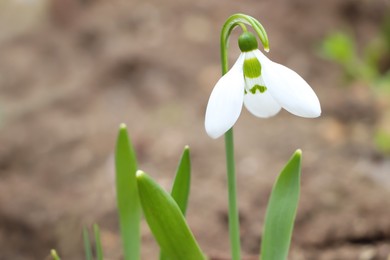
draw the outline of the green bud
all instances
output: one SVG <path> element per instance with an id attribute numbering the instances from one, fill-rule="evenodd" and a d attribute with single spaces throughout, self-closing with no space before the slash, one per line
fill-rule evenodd
<path id="1" fill-rule="evenodd" d="M 258 43 L 255 36 L 251 33 L 249 32 L 243 32 L 238 39 L 238 43 L 239 47 L 242 52 L 248 52 L 254 50 L 258 48 Z"/>

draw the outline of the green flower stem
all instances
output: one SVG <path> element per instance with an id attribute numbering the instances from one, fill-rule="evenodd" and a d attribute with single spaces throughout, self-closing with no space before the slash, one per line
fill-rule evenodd
<path id="1" fill-rule="evenodd" d="M 229 205 L 229 230 L 231 249 L 232 260 L 240 260 L 241 251 L 240 247 L 240 237 L 239 214 L 237 203 L 236 180 L 234 153 L 234 147 L 233 128 L 225 133 L 225 144 L 227 164 L 228 191 Z M 269 49 L 268 37 L 262 25 L 257 20 L 250 16 L 243 14 L 234 14 L 228 18 L 222 28 L 220 41 L 221 53 L 221 57 L 222 75 L 225 75 L 229 71 L 228 58 L 228 48 L 229 38 L 231 33 L 235 27 L 240 26 L 243 31 L 247 31 L 245 24 L 251 26 L 257 34 L 262 43 L 265 50 L 268 51 Z"/>
<path id="2" fill-rule="evenodd" d="M 227 132 L 225 134 L 225 144 L 227 164 L 228 191 L 229 207 L 229 230 L 231 249 L 232 260 L 240 260 L 240 234 L 239 213 L 237 203 L 236 180 L 235 168 L 234 151 L 233 128 L 232 128 Z"/>
<path id="3" fill-rule="evenodd" d="M 225 133 L 225 144 L 227 167 L 228 189 L 229 211 L 228 215 L 230 243 L 231 249 L 232 260 L 240 260 L 241 251 L 240 240 L 240 232 L 239 215 L 237 203 L 236 180 L 235 171 L 234 148 L 233 127 Z M 225 75 L 228 71 L 229 67 L 228 62 L 228 34 L 226 37 L 224 34 L 224 29 L 228 28 L 224 26 L 221 35 L 221 55 L 222 75 Z M 237 26 L 238 24 L 234 25 Z"/>

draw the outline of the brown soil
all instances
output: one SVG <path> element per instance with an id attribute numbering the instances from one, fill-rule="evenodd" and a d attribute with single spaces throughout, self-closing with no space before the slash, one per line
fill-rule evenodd
<path id="1" fill-rule="evenodd" d="M 344 89 L 340 68 L 321 59 L 315 52 L 320 42 L 328 32 L 350 28 L 358 37 L 359 44 L 363 44 L 378 32 L 381 18 L 389 4 L 385 1 L 315 1 L 293 0 L 259 1 L 163 1 L 69 1 L 67 5 L 55 0 L 47 22 L 12 37 L 0 38 L 0 108 L 1 112 L 0 143 L 0 260 L 46 259 L 51 248 L 57 248 L 63 259 L 82 259 L 81 227 L 98 222 L 101 227 L 106 259 L 121 259 L 121 254 L 115 201 L 113 151 L 118 125 L 126 122 L 137 151 L 140 167 L 165 187 L 170 186 L 178 159 L 184 146 L 190 144 L 193 162 L 193 178 L 188 221 L 203 249 L 215 259 L 226 259 L 228 254 L 227 211 L 223 139 L 212 140 L 204 133 L 203 118 L 209 94 L 219 76 L 219 30 L 225 19 L 233 13 L 242 12 L 256 17 L 263 23 L 269 35 L 271 47 L 269 57 L 296 70 L 313 86 L 322 103 L 323 115 L 318 119 L 309 120 L 292 116 L 286 112 L 267 120 L 255 119 L 246 110 L 235 127 L 236 151 L 242 230 L 242 247 L 247 259 L 257 259 L 266 204 L 274 179 L 295 149 L 303 149 L 303 172 L 301 200 L 289 259 L 390 259 L 390 159 L 376 151 L 372 139 L 375 124 L 383 118 L 382 109 L 366 86 L 358 84 Z M 143 259 L 156 259 L 158 249 L 146 225 L 142 223 Z M 233 41 L 231 52 L 232 62 L 239 52 Z"/>

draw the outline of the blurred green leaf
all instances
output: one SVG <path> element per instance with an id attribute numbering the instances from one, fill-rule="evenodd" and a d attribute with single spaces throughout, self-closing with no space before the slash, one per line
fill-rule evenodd
<path id="1" fill-rule="evenodd" d="M 373 70 L 366 65 L 359 57 L 356 50 L 355 42 L 353 37 L 345 33 L 340 32 L 336 32 L 331 34 L 326 37 L 322 44 L 321 49 L 321 55 L 325 58 L 337 63 L 341 65 L 343 69 L 344 74 L 347 80 L 354 80 L 365 79 L 366 76 L 372 74 Z"/>
<path id="2" fill-rule="evenodd" d="M 382 95 L 383 97 L 383 94 L 389 95 L 390 93 L 390 71 L 389 71 L 381 77 L 377 79 L 376 86 L 379 91 L 378 95 Z M 389 100 L 388 98 L 387 100 Z"/>
<path id="3" fill-rule="evenodd" d="M 283 169 L 273 187 L 267 209 L 261 248 L 261 260 L 283 260 L 287 259 L 296 213 L 298 205 L 300 189 L 301 157 L 301 151 L 297 150 Z"/>
<path id="4" fill-rule="evenodd" d="M 125 260 L 136 260 L 140 258 L 140 228 L 141 208 L 139 198 L 136 178 L 137 162 L 135 153 L 131 142 L 127 133 L 126 125 L 122 124 L 120 127 L 117 140 L 115 157 L 116 161 L 116 179 L 117 203 L 119 214 L 120 229 L 121 233 Z"/>
<path id="5" fill-rule="evenodd" d="M 149 226 L 161 249 L 166 257 L 172 260 L 180 260 L 184 259 L 189 260 L 203 260 L 205 257 L 187 224 L 179 207 L 172 197 L 156 183 L 145 173 L 141 171 L 137 171 L 137 180 L 142 208 L 146 219 Z"/>
<path id="6" fill-rule="evenodd" d="M 92 255 L 92 250 L 90 242 L 90 240 L 87 228 L 85 226 L 83 229 L 83 236 L 84 248 L 86 260 L 93 260 Z"/>
<path id="7" fill-rule="evenodd" d="M 96 223 L 93 227 L 95 236 L 96 250 L 96 256 L 97 260 L 103 260 L 103 251 L 101 241 L 100 234 L 100 230 L 98 225 Z"/>
<path id="8" fill-rule="evenodd" d="M 383 56 L 386 55 L 386 48 L 385 44 L 382 39 L 378 38 L 373 38 L 367 45 L 364 49 L 363 58 L 363 64 L 364 64 L 362 73 L 363 73 L 362 77 L 368 80 L 368 81 L 372 81 L 376 79 L 380 76 L 379 65 L 380 62 Z"/>
<path id="9" fill-rule="evenodd" d="M 51 252 L 51 256 L 53 260 L 61 260 L 56 251 L 57 250 L 52 249 Z"/>
<path id="10" fill-rule="evenodd" d="M 376 146 L 379 151 L 383 153 L 390 154 L 390 133 L 384 130 L 380 130 L 382 129 L 378 130 L 377 130 L 374 136 L 374 141 Z"/>
<path id="11" fill-rule="evenodd" d="M 171 193 L 172 198 L 175 200 L 181 211 L 185 216 L 189 197 L 190 190 L 191 174 L 191 170 L 190 151 L 187 145 L 184 149 L 183 153 L 176 172 L 176 176 L 173 185 Z"/>
<path id="12" fill-rule="evenodd" d="M 388 9 L 387 12 L 385 16 L 384 15 L 384 19 L 381 30 L 382 37 L 383 37 L 389 51 L 390 47 L 390 12 Z"/>
<path id="13" fill-rule="evenodd" d="M 344 65 L 348 64 L 354 61 L 356 56 L 356 49 L 354 41 L 352 37 L 344 33 L 339 32 L 328 35 L 322 43 L 322 53 L 325 57 L 329 59 L 340 63 Z"/>

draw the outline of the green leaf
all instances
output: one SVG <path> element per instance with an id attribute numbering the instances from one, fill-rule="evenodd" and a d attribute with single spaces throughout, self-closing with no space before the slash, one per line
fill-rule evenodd
<path id="1" fill-rule="evenodd" d="M 296 213 L 298 205 L 300 189 L 301 161 L 301 150 L 297 150 L 286 165 L 280 174 L 272 190 L 267 209 L 263 234 L 261 249 L 261 260 L 283 260 L 287 259 Z"/>
<path id="2" fill-rule="evenodd" d="M 97 260 L 103 260 L 103 251 L 101 241 L 100 234 L 100 230 L 98 225 L 96 223 L 93 227 L 95 236 L 96 250 L 96 254 Z"/>
<path id="3" fill-rule="evenodd" d="M 57 250 L 52 249 L 50 253 L 51 253 L 51 256 L 53 260 L 61 260 L 56 251 Z"/>
<path id="4" fill-rule="evenodd" d="M 175 200 L 184 216 L 185 215 L 188 203 L 189 195 L 190 191 L 191 171 L 190 151 L 187 145 L 184 149 L 183 153 L 176 172 L 176 176 L 173 185 L 171 193 L 172 198 Z"/>
<path id="5" fill-rule="evenodd" d="M 83 229 L 83 236 L 84 248 L 86 260 L 93 260 L 92 255 L 92 251 L 91 247 L 90 240 L 87 228 L 85 226 Z"/>
<path id="6" fill-rule="evenodd" d="M 122 124 L 120 127 L 116 147 L 116 179 L 117 203 L 119 214 L 119 221 L 125 260 L 136 260 L 140 258 L 140 228 L 141 208 L 139 198 L 136 178 L 137 162 L 133 147 L 127 133 L 126 125 Z"/>
<path id="7" fill-rule="evenodd" d="M 343 65 L 346 65 L 352 62 L 356 59 L 356 49 L 355 45 L 354 40 L 351 36 L 345 33 L 338 32 L 329 35 L 324 41 L 322 45 L 322 54 L 327 58 L 334 61 L 338 62 Z"/>
<path id="8" fill-rule="evenodd" d="M 171 193 L 172 198 L 175 200 L 181 211 L 184 216 L 185 216 L 188 203 L 189 195 L 190 191 L 191 171 L 190 151 L 188 146 L 185 146 L 184 150 L 177 169 L 176 174 Z M 160 253 L 160 260 L 164 260 L 169 259 L 162 253 Z"/>
<path id="9" fill-rule="evenodd" d="M 198 245 L 184 218 L 179 207 L 172 197 L 156 183 L 145 173 L 141 171 L 137 171 L 137 180 L 141 203 L 146 220 L 164 255 L 171 260 L 180 260 L 184 259 L 189 260 L 203 260 L 205 257 Z"/>
<path id="10" fill-rule="evenodd" d="M 376 146 L 377 149 L 381 152 L 386 154 L 390 154 L 390 133 L 386 131 L 383 129 L 379 129 L 375 132 L 374 137 L 374 142 Z"/>
<path id="11" fill-rule="evenodd" d="M 382 36 L 386 44 L 387 50 L 390 50 L 390 13 L 387 9 L 386 14 L 383 18 L 383 22 L 381 30 L 381 38 Z"/>

